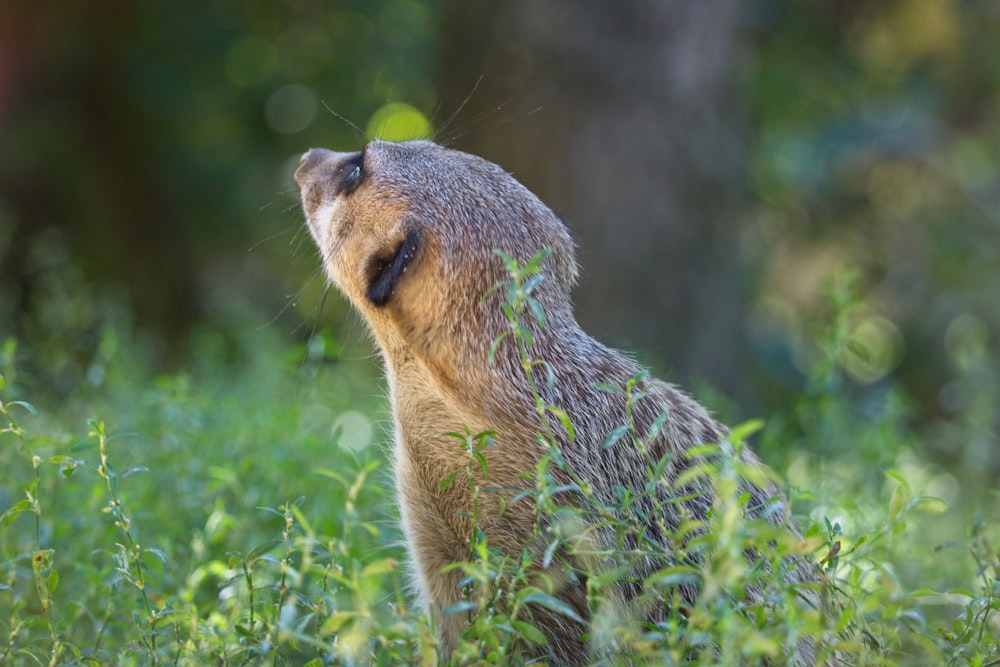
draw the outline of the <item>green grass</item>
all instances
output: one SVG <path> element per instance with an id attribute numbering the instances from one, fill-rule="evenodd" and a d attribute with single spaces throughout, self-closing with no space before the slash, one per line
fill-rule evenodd
<path id="1" fill-rule="evenodd" d="M 402 618 L 412 635 L 413 618 L 405 607 L 399 563 L 402 552 L 389 494 L 389 475 L 379 444 L 384 441 L 385 412 L 372 363 L 304 358 L 305 350 L 275 347 L 262 338 L 255 364 L 235 369 L 204 367 L 193 373 L 164 377 L 137 376 L 141 369 L 114 369 L 115 359 L 108 360 L 108 380 L 98 393 L 85 386 L 58 407 L 21 403 L 16 358 L 32 354 L 8 344 L 0 439 L 2 529 L 0 533 L 0 664 L 65 664 L 93 659 L 102 664 L 200 664 L 204 662 L 285 664 L 347 650 L 353 633 L 367 638 L 371 625 L 381 627 L 384 638 Z M 352 434 L 338 426 L 354 424 Z"/>
<path id="2" fill-rule="evenodd" d="M 81 381 L 67 393 L 49 394 L 35 375 L 45 364 L 31 341 L 6 341 L 0 361 L 0 665 L 202 665 L 435 664 L 433 632 L 407 596 L 404 558 L 386 455 L 389 417 L 379 371 L 363 344 L 345 351 L 328 332 L 304 347 L 237 321 L 226 334 L 201 332 L 198 359 L 186 373 L 155 377 L 134 350 L 140 344 L 115 327 L 104 328 Z M 950 508 L 928 494 L 949 477 L 919 455 L 920 437 L 906 419 L 905 395 L 862 405 L 839 371 L 838 360 L 852 348 L 837 320 L 852 296 L 834 290 L 834 315 L 815 340 L 815 365 L 801 394 L 785 414 L 773 416 L 755 444 L 777 465 L 807 540 L 802 542 L 745 516 L 735 468 L 723 458 L 701 471 L 712 479 L 720 501 L 696 539 L 682 543 L 698 557 L 660 572 L 646 582 L 646 596 L 676 601 L 677 586 L 695 580 L 705 592 L 656 629 L 614 624 L 601 615 L 593 630 L 608 653 L 661 664 L 757 664 L 769 658 L 778 663 L 801 638 L 822 639 L 849 664 L 932 665 L 1000 665 L 1000 554 L 995 493 L 966 487 Z M 467 600 L 454 613 L 469 614 L 470 627 L 456 656 L 460 664 L 515 664 L 543 639 L 531 623 L 533 609 L 569 614 L 522 554 L 500 554 L 479 534 L 470 536 L 470 557 L 464 565 Z M 789 603 L 795 592 L 780 581 L 781 564 L 802 553 L 824 570 L 822 609 L 803 613 Z M 524 289 L 508 286 L 508 314 L 528 372 L 539 367 L 516 323 L 531 314 L 531 266 L 519 278 Z M 561 465 L 555 450 L 531 475 L 538 509 L 574 521 L 557 503 L 547 467 Z M 474 481 L 490 434 L 458 434 L 456 445 L 469 451 L 469 479 Z M 587 585 L 592 604 L 599 606 L 622 570 L 594 571 Z M 547 538 L 555 548 L 584 549 L 570 531 Z M 763 585 L 773 595 L 753 602 L 738 592 Z M 818 439 L 836 451 L 832 456 L 804 455 Z M 243 352 L 227 363 L 221 351 L 234 340 Z M 540 414 L 562 421 L 564 413 L 539 403 Z M 747 549 L 763 555 L 757 569 L 747 568 Z M 605 549 L 594 554 L 598 560 L 617 556 Z M 719 447 L 742 447 L 739 437 Z"/>

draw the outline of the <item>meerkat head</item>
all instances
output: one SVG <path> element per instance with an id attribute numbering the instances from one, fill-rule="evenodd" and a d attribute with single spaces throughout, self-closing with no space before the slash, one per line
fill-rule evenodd
<path id="1" fill-rule="evenodd" d="M 389 328 L 409 346 L 415 336 L 435 336 L 453 329 L 457 318 L 482 317 L 482 297 L 494 284 L 507 278 L 502 260 L 494 251 L 501 250 L 523 262 L 545 248 L 552 251 L 544 267 L 546 279 L 535 294 L 548 308 L 568 308 L 568 294 L 577 276 L 572 239 L 561 220 L 513 177 L 491 162 L 426 141 L 391 142 L 375 140 L 358 152 L 341 153 L 315 148 L 305 153 L 295 174 L 310 231 L 319 248 L 331 280 L 372 324 L 377 336 Z"/>

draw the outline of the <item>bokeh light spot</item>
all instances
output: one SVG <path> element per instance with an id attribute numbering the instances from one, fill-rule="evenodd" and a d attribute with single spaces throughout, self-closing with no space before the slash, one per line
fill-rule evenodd
<path id="1" fill-rule="evenodd" d="M 879 315 L 873 315 L 860 320 L 851 331 L 849 349 L 843 360 L 844 371 L 856 381 L 865 384 L 870 384 L 880 380 L 896 368 L 902 359 L 904 350 L 904 339 L 898 328 L 891 320 Z"/>
<path id="2" fill-rule="evenodd" d="M 265 108 L 265 114 L 268 124 L 274 131 L 284 134 L 293 134 L 308 128 L 317 115 L 318 103 L 316 96 L 309 87 L 299 84 L 292 84 L 275 90 L 268 99 Z"/>
<path id="3" fill-rule="evenodd" d="M 410 139 L 430 138 L 433 132 L 433 128 L 426 116 L 414 107 L 408 104 L 396 102 L 387 104 L 380 108 L 373 114 L 366 127 L 366 135 L 392 141 L 400 141 Z"/>
<path id="4" fill-rule="evenodd" d="M 348 410 L 339 415 L 332 426 L 332 432 L 340 447 L 347 450 L 358 451 L 365 448 L 371 443 L 373 435 L 373 428 L 371 422 L 367 416 L 357 410 Z"/>

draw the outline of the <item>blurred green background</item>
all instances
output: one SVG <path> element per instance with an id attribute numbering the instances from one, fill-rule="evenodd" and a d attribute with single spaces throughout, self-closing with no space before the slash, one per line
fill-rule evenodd
<path id="1" fill-rule="evenodd" d="M 329 355 L 347 346 L 366 356 L 364 330 L 336 294 L 325 300 L 318 258 L 304 229 L 291 174 L 299 153 L 311 145 L 353 149 L 371 135 L 397 136 L 429 126 L 437 139 L 503 164 L 564 217 L 578 238 L 584 276 L 575 298 L 583 326 L 606 341 L 632 350 L 661 373 L 695 388 L 731 420 L 772 415 L 802 390 L 819 354 L 809 342 L 829 317 L 831 280 L 854 275 L 838 321 L 849 344 L 838 360 L 838 385 L 864 419 L 894 410 L 921 435 L 915 451 L 962 482 L 990 483 L 1000 474 L 1000 339 L 1000 5 L 990 0 L 835 0 L 535 2 L 248 0 L 97 2 L 6 0 L 0 10 L 0 336 L 18 339 L 18 391 L 52 405 L 77 392 L 99 394 L 116 355 L 130 358 L 127 372 L 172 372 L 207 362 L 232 366 L 260 361 L 268 338 L 303 345 L 316 330 Z M 835 439 L 796 441 L 791 434 L 784 447 L 799 446 L 827 458 L 880 455 Z M 380 393 L 373 370 L 369 396 Z"/>
<path id="2" fill-rule="evenodd" d="M 767 423 L 753 444 L 780 475 L 803 531 L 844 549 L 837 575 L 902 664 L 940 664 L 939 657 L 995 651 L 995 626 L 984 604 L 996 604 L 996 488 L 1000 464 L 1000 4 L 994 0 L 508 0 L 500 2 L 449 0 L 135 0 L 0 0 L 0 545 L 0 655 L 21 664 L 92 658 L 111 664 L 140 664 L 149 656 L 193 663 L 263 660 L 295 664 L 336 651 L 426 649 L 427 628 L 410 612 L 386 447 L 391 426 L 379 361 L 363 325 L 326 281 L 303 218 L 291 172 L 307 147 L 359 148 L 367 138 L 424 135 L 499 163 L 563 216 L 577 239 L 582 276 L 573 298 L 583 328 L 690 389 L 731 425 L 756 417 Z M 283 603 L 288 572 L 295 601 Z M 258 571 L 256 603 L 248 567 Z"/>

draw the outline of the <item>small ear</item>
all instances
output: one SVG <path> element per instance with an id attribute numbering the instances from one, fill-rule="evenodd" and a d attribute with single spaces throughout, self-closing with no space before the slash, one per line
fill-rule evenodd
<path id="1" fill-rule="evenodd" d="M 378 307 L 383 307 L 388 303 L 399 281 L 416 255 L 419 248 L 419 235 L 416 230 L 410 229 L 404 239 L 392 254 L 388 256 L 374 258 L 370 267 L 367 297 L 372 304 Z"/>

